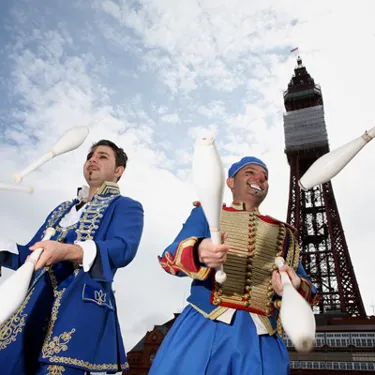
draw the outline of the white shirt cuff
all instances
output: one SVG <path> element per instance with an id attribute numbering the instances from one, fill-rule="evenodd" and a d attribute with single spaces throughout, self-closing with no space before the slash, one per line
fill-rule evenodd
<path id="1" fill-rule="evenodd" d="M 16 242 L 8 239 L 4 239 L 0 238 L 0 251 L 7 251 L 17 255 L 19 254 L 18 248 Z"/>
<path id="2" fill-rule="evenodd" d="M 84 272 L 88 272 L 93 264 L 97 254 L 97 250 L 96 246 L 95 241 L 91 240 L 86 240 L 88 241 L 75 241 L 75 244 L 79 246 L 83 249 L 83 259 L 82 264 Z"/>

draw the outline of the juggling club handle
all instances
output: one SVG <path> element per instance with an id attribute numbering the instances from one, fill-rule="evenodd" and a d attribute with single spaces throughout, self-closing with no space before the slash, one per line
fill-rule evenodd
<path id="1" fill-rule="evenodd" d="M 44 164 L 48 161 L 52 159 L 55 155 L 52 151 L 50 151 L 44 155 L 39 159 L 20 172 L 19 173 L 15 173 L 12 177 L 13 181 L 13 183 L 18 184 L 20 184 L 25 176 L 27 175 Z"/>
<path id="2" fill-rule="evenodd" d="M 215 279 L 216 282 L 221 284 L 225 281 L 227 277 L 223 269 L 223 267 L 222 265 L 216 268 Z M 217 230 L 211 228 L 210 230 L 211 232 L 211 239 L 214 244 L 218 244 L 217 245 L 222 243 L 221 238 L 221 232 Z"/>
<path id="3" fill-rule="evenodd" d="M 291 281 L 288 275 L 285 271 L 281 271 L 280 273 L 281 279 L 283 285 L 290 284 L 291 284 Z M 276 266 L 280 269 L 285 263 L 285 260 L 281 257 L 277 257 L 275 260 L 275 262 Z"/>
<path id="4" fill-rule="evenodd" d="M 35 265 L 37 262 L 40 256 L 43 251 L 43 248 L 37 248 L 39 249 L 34 250 L 30 256 L 28 257 L 27 261 L 32 263 Z M 56 232 L 54 228 L 50 227 L 48 229 L 47 227 L 44 237 L 42 238 L 42 242 L 43 241 L 49 240 L 52 236 L 53 237 Z"/>

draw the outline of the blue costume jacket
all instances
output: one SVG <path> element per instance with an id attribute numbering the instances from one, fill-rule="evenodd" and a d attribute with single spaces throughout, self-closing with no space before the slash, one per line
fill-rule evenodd
<path id="1" fill-rule="evenodd" d="M 51 239 L 67 243 L 78 241 L 94 240 L 97 248 L 97 254 L 93 264 L 88 272 L 84 272 L 83 268 L 71 262 L 61 262 L 51 267 L 46 267 L 36 272 L 23 305 L 11 318 L 0 327 L 0 362 L 1 374 L 6 369 L 13 374 L 12 368 L 23 368 L 31 373 L 38 362 L 74 367 L 88 371 L 105 371 L 114 373 L 128 368 L 118 320 L 112 282 L 118 268 L 124 267 L 132 261 L 137 251 L 143 230 L 143 209 L 140 203 L 129 198 L 121 196 L 117 184 L 105 183 L 88 204 L 78 223 L 63 229 L 59 225 L 61 218 L 79 201 L 75 200 L 62 203 L 50 213 L 45 222 L 30 242 L 24 246 L 18 246 L 19 256 L 0 251 L 0 264 L 15 270 L 22 265 L 30 253 L 29 246 L 41 240 L 47 227 L 55 227 L 56 235 Z"/>
<path id="2" fill-rule="evenodd" d="M 215 320 L 229 308 L 244 310 L 258 314 L 269 334 L 273 334 L 278 330 L 277 321 L 281 298 L 272 291 L 271 278 L 272 268 L 269 269 L 269 281 L 264 278 L 268 292 L 262 301 L 264 308 L 256 307 L 262 304 L 246 304 L 251 299 L 249 294 L 244 293 L 241 302 L 237 302 L 238 298 L 223 298 L 214 280 L 215 270 L 208 268 L 197 259 L 197 246 L 202 239 L 211 237 L 209 227 L 200 203 L 196 202 L 196 206 L 171 245 L 166 248 L 159 260 L 162 267 L 168 272 L 179 277 L 190 276 L 193 280 L 191 287 L 191 293 L 188 299 L 189 304 L 207 318 Z M 280 227 L 283 234 L 276 242 L 279 247 L 279 253 L 274 255 L 268 254 L 272 264 L 275 256 L 283 256 L 288 264 L 293 267 L 301 278 L 300 294 L 312 305 L 317 301 L 316 289 L 309 280 L 299 260 L 299 247 L 295 237 L 295 231 L 293 227 L 267 216 L 263 216 L 258 213 L 255 215 L 264 223 L 268 223 L 276 227 Z M 231 207 L 223 206 L 223 211 L 235 215 L 239 213 L 245 213 L 241 203 L 233 203 Z M 252 241 L 253 234 L 246 223 L 245 239 Z M 250 286 L 249 290 L 253 289 L 252 294 L 261 292 L 255 290 L 254 286 Z M 250 263 L 250 274 L 256 272 Z M 265 259 L 263 254 L 260 259 Z M 235 273 L 239 274 L 236 269 Z"/>

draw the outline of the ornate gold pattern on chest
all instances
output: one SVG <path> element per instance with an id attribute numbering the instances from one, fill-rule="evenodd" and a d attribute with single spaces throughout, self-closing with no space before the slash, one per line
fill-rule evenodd
<path id="1" fill-rule="evenodd" d="M 221 285 L 216 283 L 213 295 L 213 304 L 245 310 L 268 316 L 272 314 L 272 302 L 273 290 L 271 282 L 272 272 L 276 267 L 274 263 L 275 257 L 281 255 L 286 235 L 286 229 L 284 224 L 277 222 L 273 223 L 265 221 L 255 213 L 243 211 L 227 211 L 223 210 L 221 220 L 221 231 L 229 233 L 226 242 L 230 247 L 224 269 L 227 275 L 227 280 Z"/>
<path id="2" fill-rule="evenodd" d="M 87 208 L 83 214 L 79 222 L 79 226 L 76 231 L 77 235 L 77 241 L 84 241 L 93 239 L 98 229 L 103 217 L 106 210 L 114 199 L 118 197 L 118 193 L 117 195 L 102 196 L 98 195 L 90 202 Z"/>
<path id="3" fill-rule="evenodd" d="M 67 212 L 68 208 L 70 208 L 73 202 L 67 201 L 65 202 L 64 202 L 53 211 L 50 216 L 47 222 L 46 228 L 51 227 L 55 227 L 57 224 Z"/>

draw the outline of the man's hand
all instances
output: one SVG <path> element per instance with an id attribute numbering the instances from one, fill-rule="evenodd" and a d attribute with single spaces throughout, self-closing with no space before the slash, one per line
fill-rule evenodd
<path id="1" fill-rule="evenodd" d="M 281 281 L 281 277 L 279 271 L 285 271 L 288 275 L 291 281 L 293 286 L 298 290 L 299 289 L 301 284 L 301 280 L 292 267 L 285 265 L 283 265 L 278 272 L 278 270 L 273 271 L 272 276 L 272 285 L 274 289 L 275 293 L 282 297 L 283 291 L 283 286 Z"/>
<path id="2" fill-rule="evenodd" d="M 83 250 L 80 246 L 72 244 L 65 244 L 55 241 L 48 240 L 38 242 L 29 248 L 31 251 L 35 250 L 39 248 L 43 248 L 43 251 L 40 256 L 36 264 L 35 269 L 36 270 L 43 268 L 44 266 L 48 266 L 53 265 L 61 261 L 69 261 L 76 262 L 82 264 L 83 258 Z"/>
<path id="3" fill-rule="evenodd" d="M 206 238 L 199 244 L 198 249 L 198 253 L 199 261 L 204 264 L 211 268 L 216 268 L 221 265 L 225 263 L 228 251 L 230 247 L 224 244 L 216 245 L 212 243 L 211 239 Z M 227 238 L 227 235 L 224 235 L 223 239 Z"/>

